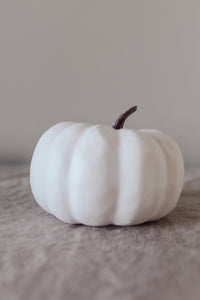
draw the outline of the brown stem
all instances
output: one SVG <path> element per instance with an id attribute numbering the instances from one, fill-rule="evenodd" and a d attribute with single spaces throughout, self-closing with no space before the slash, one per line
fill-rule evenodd
<path id="1" fill-rule="evenodd" d="M 117 130 L 122 129 L 126 120 L 131 114 L 137 110 L 137 106 L 134 106 L 132 107 L 125 112 L 119 116 L 119 117 L 114 123 L 112 127 Z"/>

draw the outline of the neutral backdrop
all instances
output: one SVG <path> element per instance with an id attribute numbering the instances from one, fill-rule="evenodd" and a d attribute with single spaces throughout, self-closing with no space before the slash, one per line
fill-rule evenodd
<path id="1" fill-rule="evenodd" d="M 139 108 L 138 112 L 128 120 L 125 127 L 136 128 L 158 128 L 173 136 L 178 142 L 182 150 L 186 164 L 199 164 L 200 158 L 200 0 L 186 0 L 100 0 L 67 0 L 0 0 L 0 162 L 30 161 L 35 144 L 42 133 L 49 127 L 60 121 L 67 120 L 96 123 L 103 123 L 111 125 L 118 115 L 131 106 L 137 104 Z"/>

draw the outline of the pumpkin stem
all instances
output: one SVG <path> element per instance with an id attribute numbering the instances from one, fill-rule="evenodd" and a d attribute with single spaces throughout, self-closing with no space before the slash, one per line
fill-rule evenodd
<path id="1" fill-rule="evenodd" d="M 117 130 L 122 129 L 126 120 L 131 114 L 137 110 L 137 106 L 134 106 L 132 107 L 125 112 L 119 116 L 119 117 L 114 123 L 112 127 Z"/>

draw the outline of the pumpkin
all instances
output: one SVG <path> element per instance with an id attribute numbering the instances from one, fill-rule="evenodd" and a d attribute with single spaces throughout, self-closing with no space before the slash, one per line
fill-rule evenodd
<path id="1" fill-rule="evenodd" d="M 176 205 L 182 189 L 184 176 L 184 166 L 181 152 L 176 142 L 170 137 L 161 131 L 150 129 L 133 130 L 129 129 L 123 129 L 124 122 L 129 115 L 136 111 L 137 107 L 135 105 L 119 117 L 112 127 L 101 125 L 93 125 L 84 123 L 66 122 L 59 123 L 45 132 L 40 139 L 34 152 L 31 164 L 30 179 L 32 191 L 37 202 L 44 210 L 65 222 L 73 224 L 82 224 L 94 226 L 101 226 L 110 224 L 121 225 L 134 225 L 159 219 L 168 214 Z"/>

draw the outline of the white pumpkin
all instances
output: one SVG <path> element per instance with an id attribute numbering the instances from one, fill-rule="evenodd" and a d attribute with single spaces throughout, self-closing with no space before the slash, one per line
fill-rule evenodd
<path id="1" fill-rule="evenodd" d="M 176 142 L 169 136 L 157 130 L 146 129 L 134 130 L 122 128 L 125 120 L 138 107 L 131 107 L 126 113 L 122 114 L 112 127 L 101 125 L 93 125 L 81 123 L 65 122 L 56 125 L 45 132 L 42 136 L 37 145 L 32 159 L 30 176 L 32 191 L 38 204 L 45 210 L 65 222 L 75 224 L 81 223 L 88 225 L 99 226 L 111 224 L 120 225 L 132 225 L 159 219 L 168 214 L 176 205 L 182 189 L 184 174 L 184 167 L 182 155 Z"/>

